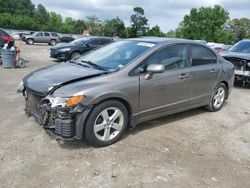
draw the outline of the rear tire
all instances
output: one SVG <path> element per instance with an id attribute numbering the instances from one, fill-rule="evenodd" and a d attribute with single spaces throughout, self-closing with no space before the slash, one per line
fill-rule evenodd
<path id="1" fill-rule="evenodd" d="M 93 145 L 98 147 L 102 147 L 110 145 L 116 142 L 120 139 L 126 128 L 128 123 L 128 113 L 127 109 L 124 104 L 118 101 L 114 100 L 109 100 L 111 101 L 106 101 L 96 106 L 92 111 L 86 123 L 85 132 L 85 137 L 88 142 Z"/>
<path id="2" fill-rule="evenodd" d="M 212 93 L 209 105 L 208 104 L 205 108 L 211 112 L 215 112 L 220 110 L 224 105 L 225 102 L 227 98 L 228 92 L 226 85 L 222 83 L 221 83 L 218 85 L 217 86 Z"/>
<path id="3" fill-rule="evenodd" d="M 50 43 L 50 45 L 55 46 L 56 44 L 56 40 L 51 40 Z"/>

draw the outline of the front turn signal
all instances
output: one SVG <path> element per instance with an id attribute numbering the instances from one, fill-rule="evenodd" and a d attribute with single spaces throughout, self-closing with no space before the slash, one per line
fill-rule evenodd
<path id="1" fill-rule="evenodd" d="M 69 99 L 66 104 L 66 107 L 71 107 L 77 104 L 78 104 L 83 101 L 85 97 L 82 95 L 78 96 L 74 96 Z"/>

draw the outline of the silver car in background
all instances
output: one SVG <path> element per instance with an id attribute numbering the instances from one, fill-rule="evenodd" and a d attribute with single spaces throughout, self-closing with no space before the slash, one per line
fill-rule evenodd
<path id="1" fill-rule="evenodd" d="M 106 146 L 114 143 L 120 139 L 126 128 L 132 129 L 139 123 L 160 117 L 190 109 L 204 106 L 210 111 L 217 111 L 222 108 L 232 88 L 234 79 L 234 66 L 205 45 L 189 40 L 157 38 L 138 38 L 114 42 L 78 58 L 67 62 L 54 65 L 37 70 L 26 76 L 20 84 L 18 90 L 23 93 L 26 101 L 26 113 L 35 117 L 41 125 L 61 139 L 85 139 L 94 146 Z"/>
<path id="2" fill-rule="evenodd" d="M 58 34 L 54 32 L 36 32 L 30 35 L 24 35 L 22 39 L 22 40 L 26 42 L 27 44 L 32 45 L 35 43 L 48 43 L 48 44 L 53 46 L 60 42 L 60 38 Z"/>

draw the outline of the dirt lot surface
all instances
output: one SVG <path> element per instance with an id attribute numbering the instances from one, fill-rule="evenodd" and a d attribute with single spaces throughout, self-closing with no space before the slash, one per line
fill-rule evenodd
<path id="1" fill-rule="evenodd" d="M 24 113 L 24 100 L 22 96 L 16 93 L 16 88 L 21 79 L 30 72 L 38 68 L 55 63 L 49 56 L 49 45 L 38 45 L 28 46 L 23 44 L 21 48 L 23 57 L 29 61 L 29 66 L 24 69 L 14 69 L 8 70 L 0 68 L 0 146 L 0 187 L 50 187 L 54 188 L 65 187 L 172 187 L 197 187 L 250 188 L 250 88 L 235 87 L 226 105 L 220 112 L 214 113 L 207 112 L 201 108 L 188 111 L 141 124 L 133 131 L 126 133 L 121 141 L 111 146 L 103 148 L 93 148 L 84 141 L 73 141 L 60 144 L 52 138 L 31 118 L 26 117 Z"/>

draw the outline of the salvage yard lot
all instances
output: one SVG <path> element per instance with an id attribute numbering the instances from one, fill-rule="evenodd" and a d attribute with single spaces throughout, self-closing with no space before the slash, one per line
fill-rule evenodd
<path id="1" fill-rule="evenodd" d="M 242 187 L 250 187 L 250 88 L 234 87 L 231 95 L 225 107 L 217 113 L 211 113 L 199 108 L 140 124 L 135 130 L 127 132 L 119 142 L 104 148 L 93 148 L 84 141 L 70 141 L 60 144 L 47 134 L 35 121 L 24 114 L 24 100 L 22 96 L 16 93 L 16 88 L 21 79 L 27 74 L 38 68 L 56 63 L 49 56 L 49 45 L 37 45 L 29 46 L 22 43 L 21 50 L 21 56 L 30 62 L 26 69 L 15 69 L 7 70 L 0 67 L 0 116 L 1 120 L 0 127 L 0 187 L 133 187 Z"/>

